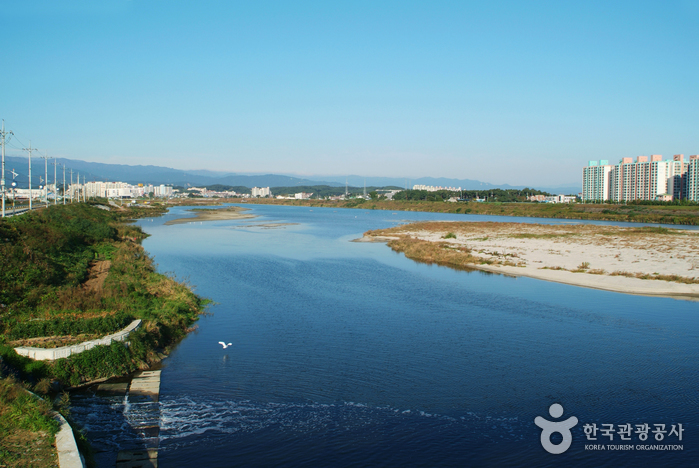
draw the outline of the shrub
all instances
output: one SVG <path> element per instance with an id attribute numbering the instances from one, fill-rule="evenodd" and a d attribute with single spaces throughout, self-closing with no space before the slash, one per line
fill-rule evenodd
<path id="1" fill-rule="evenodd" d="M 34 361 L 27 357 L 17 354 L 13 347 L 6 345 L 0 345 L 0 356 L 5 364 L 6 364 L 21 374 L 26 380 L 37 381 L 48 376 L 49 375 L 49 371 L 45 363 L 41 361 Z"/>
<path id="2" fill-rule="evenodd" d="M 133 320 L 133 316 L 121 313 L 123 314 L 107 315 L 109 316 L 84 319 L 78 318 L 69 318 L 63 317 L 50 320 L 36 320 L 19 323 L 13 326 L 9 334 L 9 339 L 16 340 L 26 338 L 88 334 L 95 334 L 104 335 L 116 332 L 124 328 Z"/>

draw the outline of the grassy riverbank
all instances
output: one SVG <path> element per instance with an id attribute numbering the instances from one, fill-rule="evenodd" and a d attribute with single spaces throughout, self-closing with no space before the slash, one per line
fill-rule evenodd
<path id="1" fill-rule="evenodd" d="M 499 203 L 461 202 L 455 203 L 436 201 L 407 201 L 354 199 L 337 201 L 325 200 L 297 200 L 256 199 L 246 201 L 250 203 L 318 207 L 371 209 L 393 211 L 414 211 L 461 214 L 512 216 L 589 220 L 598 220 L 630 222 L 687 225 L 699 225 L 699 205 L 655 205 L 633 204 L 624 205 L 602 204 L 584 204 L 580 203 L 568 204 L 538 203 Z M 241 202 L 246 199 L 232 199 L 228 202 Z"/>
<path id="2" fill-rule="evenodd" d="M 57 455 L 53 443 L 59 427 L 58 423 L 50 414 L 51 406 L 47 401 L 35 398 L 25 390 L 23 386 L 13 378 L 0 379 L 0 467 L 42 467 L 57 466 Z"/>
<path id="3" fill-rule="evenodd" d="M 165 208 L 129 208 L 107 210 L 86 204 L 54 206 L 0 221 L 0 351 L 4 378 L 12 377 L 21 385 L 40 394 L 46 394 L 58 387 L 76 386 L 89 381 L 123 375 L 148 367 L 160 360 L 191 328 L 207 302 L 194 294 L 188 286 L 156 272 L 153 262 L 139 243 L 147 235 L 127 221 L 134 218 L 161 214 Z M 133 319 L 143 320 L 143 326 L 128 337 L 129 347 L 118 341 L 109 346 L 98 346 L 83 353 L 53 362 L 33 361 L 14 352 L 16 345 L 55 346 L 78 342 L 116 332 Z M 1 394 L 0 407 L 10 404 Z"/>

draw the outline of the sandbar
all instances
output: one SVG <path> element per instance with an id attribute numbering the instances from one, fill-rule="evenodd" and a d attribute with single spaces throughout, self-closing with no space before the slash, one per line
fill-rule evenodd
<path id="1" fill-rule="evenodd" d="M 639 295 L 662 296 L 698 300 L 699 296 L 699 231 L 650 227 L 624 227 L 589 225 L 548 225 L 521 223 L 468 222 L 420 222 L 365 233 L 362 241 L 386 241 L 390 247 L 417 261 L 440 264 L 456 268 L 472 268 L 515 276 L 523 276 L 585 287 Z"/>
<path id="2" fill-rule="evenodd" d="M 164 223 L 165 225 L 184 224 L 192 222 L 199 222 L 212 221 L 246 219 L 255 218 L 255 215 L 242 213 L 251 209 L 233 206 L 217 209 L 208 209 L 194 208 L 196 209 L 186 210 L 195 214 L 195 216 L 170 220 Z"/>

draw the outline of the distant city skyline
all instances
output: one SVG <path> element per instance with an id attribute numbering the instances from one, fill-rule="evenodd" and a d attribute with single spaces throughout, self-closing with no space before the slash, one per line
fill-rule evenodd
<path id="1" fill-rule="evenodd" d="M 699 41 L 699 3 L 690 1 L 588 3 L 536 2 L 344 2 L 202 2 L 183 4 L 161 1 L 108 0 L 97 3 L 85 1 L 31 1 L 5 5 L 0 13 L 5 27 L 3 89 L 0 116 L 16 137 L 7 152 L 17 157 L 28 140 L 48 156 L 114 164 L 145 164 L 192 170 L 308 176 L 359 174 L 375 177 L 474 179 L 494 184 L 545 186 L 580 183 L 580 169 L 590 160 L 699 153 L 699 129 L 696 45 Z"/>

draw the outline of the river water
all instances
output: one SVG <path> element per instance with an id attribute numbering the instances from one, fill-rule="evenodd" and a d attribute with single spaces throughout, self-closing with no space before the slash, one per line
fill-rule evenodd
<path id="1" fill-rule="evenodd" d="M 416 263 L 380 244 L 350 242 L 368 230 L 388 227 L 408 221 L 432 219 L 483 220 L 557 223 L 570 221 L 424 213 L 247 205 L 258 218 L 164 226 L 165 220 L 192 215 L 177 207 L 164 217 L 138 221 L 151 236 L 143 243 L 162 271 L 189 282 L 199 294 L 217 303 L 163 363 L 159 407 L 159 467 L 296 466 L 696 466 L 699 449 L 699 307 L 696 302 L 620 294 L 529 279 L 462 271 Z M 123 414 L 135 408 L 118 400 L 106 405 L 95 397 L 74 398 L 74 413 L 98 448 L 105 445 L 104 434 L 125 429 Z M 570 449 L 557 456 L 546 452 L 540 442 L 541 429 L 533 423 L 537 415 L 553 421 L 576 417 Z M 557 419 L 548 414 L 553 402 L 563 405 L 564 415 Z M 583 428 L 597 426 L 596 440 L 589 440 Z M 657 424 L 665 424 L 663 440 L 656 440 Z M 650 428 L 646 441 L 636 426 L 645 424 Z M 108 441 L 115 447 L 130 437 L 124 435 Z M 619 433 L 619 425 L 631 424 L 631 434 Z M 647 450 L 662 445 L 676 450 Z M 560 443 L 561 434 L 553 434 L 552 443 Z M 233 343 L 225 351 L 218 341 Z"/>

